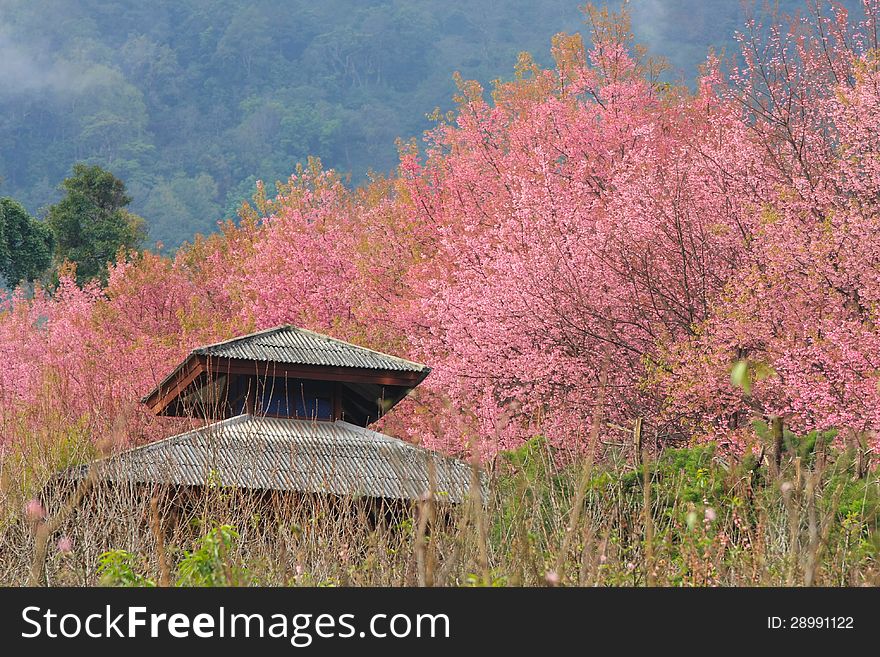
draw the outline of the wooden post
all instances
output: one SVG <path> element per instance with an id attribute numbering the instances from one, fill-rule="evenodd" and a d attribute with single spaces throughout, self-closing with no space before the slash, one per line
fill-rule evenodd
<path id="1" fill-rule="evenodd" d="M 342 401 L 342 386 L 341 382 L 337 381 L 333 383 L 332 418 L 334 421 L 342 419 L 343 412 Z"/>
<path id="2" fill-rule="evenodd" d="M 158 583 L 160 587 L 171 587 L 171 577 L 165 551 L 165 546 L 164 533 L 161 522 L 159 510 L 159 499 L 155 493 L 151 498 L 150 508 L 151 512 L 150 525 L 153 532 L 156 543 L 157 554 L 159 565 L 159 574 Z"/>
<path id="3" fill-rule="evenodd" d="M 642 418 L 640 417 L 635 420 L 633 432 L 633 438 L 635 458 L 635 463 L 637 467 L 643 463 L 643 449 L 642 426 Z"/>
<path id="4" fill-rule="evenodd" d="M 782 451 L 784 440 L 784 425 L 781 417 L 774 415 L 771 419 L 771 427 L 772 445 L 770 469 L 771 475 L 775 477 L 779 475 L 781 468 Z"/>

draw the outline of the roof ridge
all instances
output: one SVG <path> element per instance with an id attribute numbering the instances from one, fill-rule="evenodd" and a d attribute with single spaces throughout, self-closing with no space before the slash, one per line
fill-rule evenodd
<path id="1" fill-rule="evenodd" d="M 214 343 L 199 346 L 194 348 L 190 353 L 199 353 L 204 350 L 216 347 L 225 346 L 237 342 L 253 338 L 260 335 L 269 334 L 293 327 L 289 324 L 285 324 L 256 331 L 243 335 L 238 336 Z"/>
<path id="2" fill-rule="evenodd" d="M 166 445 L 173 445 L 209 432 L 215 428 L 245 424 L 252 421 L 260 422 L 268 420 L 282 424 L 302 425 L 311 426 L 320 421 L 298 418 L 291 418 L 256 415 L 244 413 L 221 420 L 155 441 L 149 443 L 124 450 L 116 454 L 111 454 L 103 460 L 137 452 L 143 452 L 155 447 Z M 464 461 L 456 457 L 433 450 L 390 435 L 342 420 L 338 420 L 327 423 L 355 434 L 360 437 L 378 439 L 384 443 L 390 443 L 430 454 L 439 458 L 446 460 Z M 299 437 L 300 440 L 322 440 L 312 436 L 304 435 Z"/>
<path id="3" fill-rule="evenodd" d="M 358 425 L 340 419 L 334 421 L 334 424 L 357 433 L 361 433 L 372 436 L 378 437 L 384 440 L 388 440 L 396 442 L 400 442 L 406 444 L 411 445 L 411 443 L 395 437 Z"/>
<path id="4" fill-rule="evenodd" d="M 429 367 L 421 363 L 383 352 L 331 336 L 288 324 L 284 326 L 300 333 L 307 333 L 320 339 L 353 347 L 376 354 L 380 356 L 408 364 L 417 366 L 426 371 L 430 371 Z"/>
<path id="5" fill-rule="evenodd" d="M 365 427 L 342 420 L 337 420 L 328 423 L 364 437 L 377 438 L 383 442 L 396 444 L 433 455 L 442 459 L 459 461 L 464 463 L 468 463 L 455 456 L 432 449 Z M 280 417 L 259 415 L 242 414 L 213 424 L 178 435 L 182 438 L 190 434 L 224 423 L 235 424 L 229 420 L 245 419 L 256 421 L 270 421 L 282 424 L 286 423 L 311 426 L 319 422 L 325 423 L 326 421 L 297 418 Z M 302 435 L 301 439 L 309 439 L 314 437 Z"/>
<path id="6" fill-rule="evenodd" d="M 428 451 L 432 451 L 404 440 L 364 427 L 342 420 L 329 421 L 301 418 L 281 417 L 261 415 L 247 415 L 249 419 L 260 422 L 267 421 L 283 424 L 299 425 L 309 427 L 321 424 L 328 425 L 356 434 L 360 437 L 369 438 L 377 438 L 386 443 L 400 444 L 404 446 L 411 447 Z M 303 435 L 301 439 L 309 439 L 313 436 Z"/>

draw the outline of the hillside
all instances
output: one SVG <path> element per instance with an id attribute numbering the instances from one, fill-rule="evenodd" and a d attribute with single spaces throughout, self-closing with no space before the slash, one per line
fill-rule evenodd
<path id="1" fill-rule="evenodd" d="M 35 214 L 61 197 L 57 187 L 76 161 L 102 165 L 124 180 L 134 201 L 131 209 L 148 220 L 150 243 L 160 240 L 170 249 L 199 231 L 213 231 L 218 219 L 234 215 L 241 200 L 252 196 L 255 180 L 286 180 L 297 164 L 312 155 L 361 182 L 369 169 L 387 173 L 397 163 L 396 138 L 417 136 L 431 125 L 426 116 L 436 108 L 451 109 L 455 71 L 486 84 L 498 77 L 510 77 L 519 51 L 530 51 L 541 64 L 547 65 L 552 34 L 582 30 L 582 15 L 575 0 L 510 0 L 474 3 L 463 0 L 433 3 L 404 0 L 328 0 L 319 4 L 302 0 L 257 0 L 245 4 L 226 0 L 161 0 L 146 4 L 125 0 L 0 0 L 0 195 L 15 197 Z M 724 0 L 642 0 L 631 3 L 636 37 L 673 62 L 673 77 L 691 80 L 710 45 L 731 48 L 730 34 L 743 21 L 741 4 Z M 782 10 L 798 8 L 801 0 L 784 0 Z"/>

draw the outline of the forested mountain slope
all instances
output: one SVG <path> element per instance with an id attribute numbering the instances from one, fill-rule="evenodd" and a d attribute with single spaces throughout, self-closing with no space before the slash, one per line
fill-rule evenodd
<path id="1" fill-rule="evenodd" d="M 157 0 L 148 4 L 126 0 L 0 0 L 0 196 L 13 196 L 35 214 L 60 197 L 58 186 L 76 161 L 102 165 L 124 180 L 133 199 L 132 210 L 147 219 L 151 243 L 160 240 L 172 248 L 198 231 L 212 231 L 218 219 L 233 215 L 240 200 L 251 196 L 256 180 L 286 179 L 299 161 L 316 154 L 327 165 L 361 180 L 370 168 L 384 173 L 396 164 L 395 138 L 417 136 L 430 125 L 426 115 L 436 107 L 451 108 L 454 70 L 484 83 L 511 75 L 519 51 L 529 50 L 539 62 L 549 63 L 550 38 L 558 31 L 580 31 L 583 19 L 576 0 L 450 0 L 441 3 L 410 0 L 251 0 Z M 728 0 L 641 0 L 630 4 L 637 38 L 671 60 L 675 77 L 692 78 L 709 45 L 731 47 L 729 36 L 743 18 L 740 3 Z M 788 11 L 800 6 L 801 0 L 785 0 L 780 7 Z"/>

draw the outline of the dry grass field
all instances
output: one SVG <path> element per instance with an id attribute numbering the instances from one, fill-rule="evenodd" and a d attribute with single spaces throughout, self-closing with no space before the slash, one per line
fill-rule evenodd
<path id="1" fill-rule="evenodd" d="M 859 473 L 854 453 L 837 450 L 813 436 L 788 440 L 779 472 L 753 457 L 734 462 L 708 445 L 645 454 L 641 466 L 629 450 L 606 448 L 599 458 L 563 459 L 539 439 L 498 457 L 491 468 L 489 500 L 482 504 L 475 486 L 472 502 L 451 508 L 442 503 L 442 491 L 418 504 L 375 506 L 364 501 L 322 497 L 282 497 L 230 489 L 211 482 L 198 492 L 102 484 L 45 484 L 62 465 L 87 461 L 92 449 L 67 442 L 48 450 L 8 451 L 2 459 L 2 506 L 0 510 L 0 584 L 96 585 L 465 586 L 752 586 L 805 585 L 855 586 L 880 584 L 878 517 L 880 486 L 876 469 Z"/>

